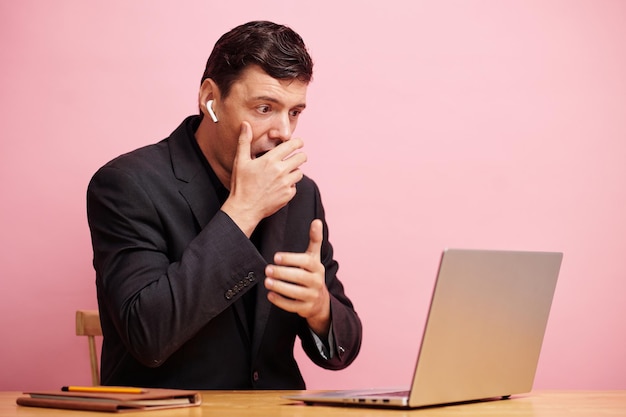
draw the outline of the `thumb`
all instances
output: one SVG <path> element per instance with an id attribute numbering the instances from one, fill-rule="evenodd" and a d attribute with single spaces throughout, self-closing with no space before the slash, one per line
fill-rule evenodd
<path id="1" fill-rule="evenodd" d="M 312 221 L 310 228 L 309 237 L 310 238 L 309 245 L 307 249 L 307 253 L 314 255 L 317 259 L 321 259 L 321 248 L 323 237 L 323 225 L 321 219 L 316 219 Z"/>

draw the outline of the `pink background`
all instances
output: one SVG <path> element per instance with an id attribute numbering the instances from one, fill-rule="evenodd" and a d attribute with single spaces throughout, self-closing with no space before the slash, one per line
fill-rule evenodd
<path id="1" fill-rule="evenodd" d="M 85 212 L 85 189 L 93 172 L 112 157 L 167 136 L 186 115 L 197 112 L 197 91 L 206 58 L 218 36 L 236 25 L 252 19 L 268 19 L 290 25 L 304 37 L 316 62 L 314 82 L 310 85 L 307 110 L 296 133 L 305 139 L 309 160 L 304 169 L 321 186 L 342 278 L 364 322 L 363 351 L 353 366 L 342 372 L 320 371 L 303 358 L 302 367 L 310 388 L 341 388 L 409 384 L 441 249 L 451 247 L 564 251 L 565 255 L 536 380 L 535 388 L 626 388 L 626 46 L 626 2 L 618 0 L 556 1 L 268 1 L 166 1 L 0 0 L 0 121 L 0 211 L 0 390 L 38 389 L 89 383 L 87 343 L 74 335 L 74 310 L 96 307 L 90 241 Z"/>

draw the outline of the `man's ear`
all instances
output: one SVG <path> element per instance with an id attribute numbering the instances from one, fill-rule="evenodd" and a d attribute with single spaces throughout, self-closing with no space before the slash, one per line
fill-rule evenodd
<path id="1" fill-rule="evenodd" d="M 199 109 L 202 114 L 208 117 L 210 117 L 208 112 L 206 106 L 207 101 L 212 100 L 216 103 L 219 102 L 221 95 L 217 86 L 213 80 L 208 78 L 203 81 L 199 91 L 198 102 Z"/>

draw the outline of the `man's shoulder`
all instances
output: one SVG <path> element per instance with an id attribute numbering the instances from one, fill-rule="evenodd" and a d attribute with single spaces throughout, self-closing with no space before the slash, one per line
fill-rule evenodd
<path id="1" fill-rule="evenodd" d="M 157 171 L 161 172 L 171 166 L 172 160 L 178 158 L 184 163 L 191 157 L 189 155 L 193 153 L 188 142 L 189 141 L 187 128 L 189 124 L 194 122 L 195 116 L 190 116 L 183 121 L 169 136 L 156 143 L 149 144 L 120 155 L 111 160 L 101 167 L 100 171 L 111 168 L 128 172 L 151 173 Z"/>
<path id="2" fill-rule="evenodd" d="M 169 160 L 169 156 L 168 139 L 163 139 L 162 141 L 144 146 L 125 153 L 118 156 L 106 163 L 102 168 L 132 169 L 135 167 L 142 167 L 146 165 L 153 165 L 163 160 Z"/>
<path id="3" fill-rule="evenodd" d="M 317 185 L 314 180 L 310 177 L 306 175 L 304 175 L 302 179 L 297 183 L 297 186 L 298 192 L 310 192 L 315 191 L 318 189 Z"/>
<path id="4" fill-rule="evenodd" d="M 172 175 L 170 152 L 167 138 L 159 142 L 144 146 L 118 156 L 106 163 L 95 172 L 90 182 L 89 189 L 95 184 L 105 185 L 114 183 L 119 184 L 128 181 L 145 186 L 150 183 L 158 183 L 169 182 Z"/>
<path id="5" fill-rule="evenodd" d="M 302 179 L 296 184 L 297 191 L 296 195 L 295 200 L 300 200 L 301 202 L 315 200 L 320 200 L 320 192 L 319 188 L 317 184 L 310 176 L 304 175 Z"/>

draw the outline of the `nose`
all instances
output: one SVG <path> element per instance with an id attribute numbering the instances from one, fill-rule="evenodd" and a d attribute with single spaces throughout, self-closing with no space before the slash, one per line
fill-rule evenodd
<path id="1" fill-rule="evenodd" d="M 273 125 L 269 131 L 269 135 L 271 139 L 278 140 L 282 142 L 286 141 L 290 139 L 293 132 L 291 121 L 288 114 L 281 114 L 276 116 L 273 122 Z"/>

